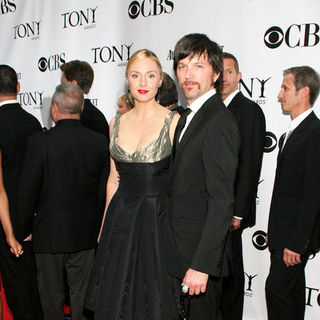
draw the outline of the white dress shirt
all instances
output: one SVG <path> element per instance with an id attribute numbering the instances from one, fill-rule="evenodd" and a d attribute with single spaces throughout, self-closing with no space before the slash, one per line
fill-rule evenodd
<path id="1" fill-rule="evenodd" d="M 190 106 L 187 106 L 191 111 L 187 117 L 185 126 L 184 127 L 181 133 L 179 139 L 179 143 L 181 140 L 183 135 L 191 121 L 197 112 L 208 99 L 213 96 L 216 92 L 215 88 L 207 92 L 194 101 Z"/>
<path id="2" fill-rule="evenodd" d="M 289 128 L 286 133 L 285 139 L 283 143 L 281 151 L 282 149 L 283 151 L 284 146 L 287 141 L 287 140 L 294 130 L 300 125 L 302 121 L 306 119 L 311 113 L 313 111 L 311 107 L 305 111 L 294 119 L 290 121 L 289 126 Z"/>
<path id="3" fill-rule="evenodd" d="M 224 103 L 227 108 L 237 93 L 241 92 L 237 89 L 238 90 L 236 90 L 229 95 L 223 102 Z"/>

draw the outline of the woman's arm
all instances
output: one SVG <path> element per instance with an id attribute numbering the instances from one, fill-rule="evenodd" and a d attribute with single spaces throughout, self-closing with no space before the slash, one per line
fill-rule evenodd
<path id="1" fill-rule="evenodd" d="M 179 119 L 180 119 L 180 115 L 177 113 L 176 113 L 173 118 L 170 125 L 170 129 L 169 133 L 170 137 L 171 145 L 173 145 L 174 136 L 177 124 Z"/>
<path id="2" fill-rule="evenodd" d="M 119 183 L 118 173 L 113 159 L 111 155 L 110 158 L 110 171 L 106 187 L 106 202 L 102 222 L 99 233 L 98 238 L 98 242 L 99 242 L 101 235 L 104 223 L 107 210 L 107 209 L 112 198 L 118 187 Z M 111 140 L 111 135 L 114 123 L 114 119 L 112 119 L 110 123 L 110 142 Z"/>
<path id="3" fill-rule="evenodd" d="M 7 195 L 5 190 L 2 175 L 2 161 L 1 150 L 0 152 L 0 221 L 4 230 L 6 236 L 6 240 L 8 244 L 10 247 L 10 251 L 18 257 L 23 253 L 21 244 L 17 241 L 14 235 L 9 212 L 9 207 Z"/>

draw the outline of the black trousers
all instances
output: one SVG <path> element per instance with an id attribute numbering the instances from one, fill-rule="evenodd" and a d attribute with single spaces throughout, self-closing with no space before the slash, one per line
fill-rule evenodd
<path id="1" fill-rule="evenodd" d="M 31 242 L 22 242 L 24 253 L 18 259 L 11 253 L 2 234 L 0 237 L 0 271 L 8 305 L 13 315 L 15 320 L 21 319 L 28 320 L 43 319 L 39 295 L 36 278 L 36 270 L 34 256 Z"/>
<path id="2" fill-rule="evenodd" d="M 209 276 L 206 292 L 199 295 L 190 296 L 187 294 L 181 295 L 182 289 L 181 285 L 182 279 L 173 278 L 174 285 L 176 292 L 176 296 L 181 296 L 183 303 L 187 320 L 215 320 L 219 319 L 218 314 L 218 310 L 220 302 L 221 288 L 221 278 L 213 277 Z"/>
<path id="3" fill-rule="evenodd" d="M 57 254 L 43 253 L 35 253 L 38 274 L 37 275 L 41 301 L 45 320 L 64 320 L 64 303 L 65 299 L 64 280 L 64 270 L 65 270 L 68 282 L 72 317 L 73 320 L 82 320 L 86 319 L 84 312 L 84 299 L 93 262 L 94 253 L 94 249 L 85 250 L 74 253 L 61 253 Z"/>
<path id="4" fill-rule="evenodd" d="M 283 261 L 283 250 L 273 250 L 271 253 L 271 264 L 269 274 L 266 281 L 266 297 L 268 316 L 268 320 L 281 320 L 285 319 L 296 320 L 303 320 L 305 311 L 305 276 L 304 271 L 307 261 L 307 257 L 302 258 L 301 263 L 294 266 L 286 267 Z"/>
<path id="5" fill-rule="evenodd" d="M 221 301 L 220 305 L 220 309 L 221 315 L 223 320 L 242 320 L 243 313 L 244 293 L 244 269 L 243 264 L 242 241 L 242 234 L 243 228 L 236 229 L 238 230 L 230 232 L 228 239 L 227 248 L 227 261 L 229 265 L 229 276 L 222 278 Z"/>

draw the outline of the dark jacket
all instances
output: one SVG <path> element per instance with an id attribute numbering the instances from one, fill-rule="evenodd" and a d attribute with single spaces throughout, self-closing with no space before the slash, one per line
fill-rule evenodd
<path id="1" fill-rule="evenodd" d="M 27 112 L 17 103 L 5 104 L 0 107 L 0 148 L 2 155 L 2 168 L 4 185 L 8 197 L 11 220 L 14 228 L 15 227 L 17 208 L 17 200 L 19 184 L 25 153 L 26 147 L 29 137 L 42 130 L 40 123 L 35 117 Z"/>
<path id="2" fill-rule="evenodd" d="M 320 121 L 313 112 L 292 132 L 281 152 L 279 152 L 271 205 L 268 228 L 268 242 L 271 249 L 280 249 L 287 248 L 297 253 L 303 254 L 307 254 L 320 246 L 319 239 L 320 195 Z M 281 138 L 279 145 L 281 151 L 284 138 Z"/>
<path id="3" fill-rule="evenodd" d="M 216 94 L 206 101 L 193 118 L 176 147 L 172 166 L 171 195 L 169 201 L 168 215 L 169 223 L 167 256 L 169 272 L 181 278 L 189 267 L 202 272 L 217 276 L 221 275 L 225 244 L 233 212 L 234 198 L 234 184 L 238 160 L 238 153 L 240 145 L 240 140 L 237 125 L 232 115 L 226 108 Z"/>
<path id="4" fill-rule="evenodd" d="M 241 143 L 235 188 L 235 196 L 234 215 L 243 218 L 241 222 L 242 227 L 252 226 L 255 225 L 256 213 L 256 197 L 260 174 L 265 140 L 265 118 L 262 109 L 255 103 L 251 100 L 246 98 L 241 92 L 237 93 L 228 106 L 228 110 L 232 112 L 237 122 L 239 128 Z"/>
<path id="5" fill-rule="evenodd" d="M 105 137 L 82 126 L 79 120 L 67 119 L 58 121 L 55 127 L 46 132 L 41 133 L 32 137 L 29 142 L 21 181 L 19 199 L 19 222 L 18 227 L 20 240 L 32 232 L 34 251 L 38 253 L 65 253 L 94 248 L 96 243 L 102 216 L 99 207 L 99 187 L 102 171 L 107 161 L 108 147 Z"/>

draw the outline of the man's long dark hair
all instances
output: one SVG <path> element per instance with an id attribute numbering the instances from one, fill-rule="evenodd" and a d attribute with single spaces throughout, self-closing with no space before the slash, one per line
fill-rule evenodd
<path id="1" fill-rule="evenodd" d="M 177 71 L 178 62 L 183 59 L 189 56 L 192 58 L 195 56 L 199 56 L 203 55 L 208 58 L 208 60 L 214 72 L 221 74 L 214 85 L 215 88 L 219 93 L 222 79 L 223 65 L 222 50 L 220 46 L 215 42 L 209 39 L 205 34 L 193 33 L 194 34 L 189 34 L 180 39 L 176 45 L 174 51 L 174 71 Z"/>

